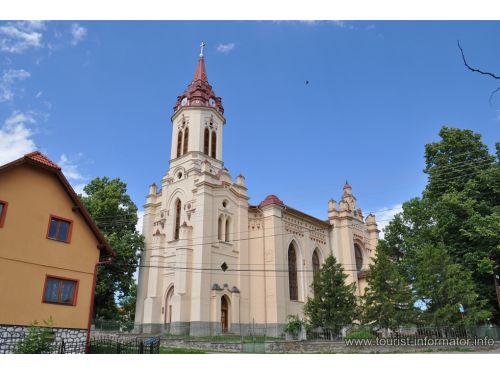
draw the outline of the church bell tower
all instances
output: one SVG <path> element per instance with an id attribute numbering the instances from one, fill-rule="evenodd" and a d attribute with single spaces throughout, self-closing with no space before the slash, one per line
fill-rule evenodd
<path id="1" fill-rule="evenodd" d="M 171 156 L 171 162 L 176 166 L 194 158 L 207 160 L 216 167 L 222 168 L 222 129 L 225 123 L 224 112 L 221 98 L 217 96 L 208 82 L 203 51 L 205 45 L 202 41 L 200 47 L 201 49 L 197 66 L 193 79 L 184 92 L 179 96 L 173 108 L 174 113 L 171 119 L 173 128 L 172 133 Z"/>

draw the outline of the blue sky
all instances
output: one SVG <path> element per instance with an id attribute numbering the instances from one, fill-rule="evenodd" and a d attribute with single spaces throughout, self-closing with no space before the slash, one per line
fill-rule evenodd
<path id="1" fill-rule="evenodd" d="M 208 78 L 218 96 L 222 96 L 227 122 L 224 131 L 224 162 L 234 179 L 240 172 L 245 176 L 252 204 L 257 204 L 269 194 L 276 194 L 288 205 L 325 219 L 329 198 L 339 199 L 345 179 L 349 181 L 364 213 L 392 208 L 420 194 L 425 185 L 424 164 L 424 144 L 438 140 L 438 131 L 443 125 L 471 129 L 481 134 L 493 153 L 500 123 L 500 93 L 489 105 L 489 95 L 499 84 L 492 79 L 466 71 L 456 45 L 459 38 L 471 65 L 500 74 L 499 22 L 480 21 L 472 22 L 335 21 L 327 22 L 222 22 L 210 21 L 84 22 L 0 22 L 0 164 L 37 148 L 59 163 L 76 189 L 97 176 L 119 177 L 128 184 L 129 194 L 141 210 L 150 182 L 160 182 L 169 165 L 172 106 L 191 80 L 195 69 L 201 40 L 206 42 L 205 56 Z M 376 217 L 386 221 L 395 210 L 379 212 Z"/>

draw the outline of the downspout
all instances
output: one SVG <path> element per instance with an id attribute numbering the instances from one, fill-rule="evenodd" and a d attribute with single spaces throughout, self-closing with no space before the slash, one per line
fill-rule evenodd
<path id="1" fill-rule="evenodd" d="M 94 298 L 96 285 L 97 275 L 97 267 L 101 265 L 108 264 L 112 262 L 112 258 L 108 258 L 108 259 L 96 263 L 94 267 L 93 282 L 92 288 L 91 291 L 91 296 L 89 312 L 88 325 L 87 330 L 86 349 L 86 353 L 89 354 L 90 348 L 90 335 L 92 316 L 94 304 Z"/>

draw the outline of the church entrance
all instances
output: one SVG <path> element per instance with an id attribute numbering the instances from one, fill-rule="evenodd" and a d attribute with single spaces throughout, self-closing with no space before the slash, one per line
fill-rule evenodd
<path id="1" fill-rule="evenodd" d="M 228 320 L 229 314 L 229 304 L 226 296 L 222 296 L 221 299 L 221 322 L 222 332 L 224 333 L 228 332 L 229 324 L 228 325 L 229 319 Z"/>

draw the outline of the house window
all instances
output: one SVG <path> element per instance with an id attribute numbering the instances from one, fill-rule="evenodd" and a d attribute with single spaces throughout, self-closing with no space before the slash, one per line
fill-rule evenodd
<path id="1" fill-rule="evenodd" d="M 0 201 L 0 227 L 1 229 L 4 225 L 5 220 L 6 216 L 8 203 L 4 201 Z"/>
<path id="2" fill-rule="evenodd" d="M 67 242 L 69 243 L 71 239 L 72 226 L 72 222 L 73 221 L 53 216 L 50 217 L 48 232 L 47 238 L 59 241 Z"/>
<path id="3" fill-rule="evenodd" d="M 289 290 L 290 300 L 298 300 L 298 295 L 297 272 L 297 267 L 296 252 L 293 244 L 290 244 L 288 251 L 288 260 L 289 282 Z"/>
<path id="4" fill-rule="evenodd" d="M 73 306 L 76 305 L 76 301 L 78 281 L 77 280 L 65 279 L 49 276 L 46 277 L 43 298 L 43 303 L 53 303 L 58 304 L 69 305 Z"/>

